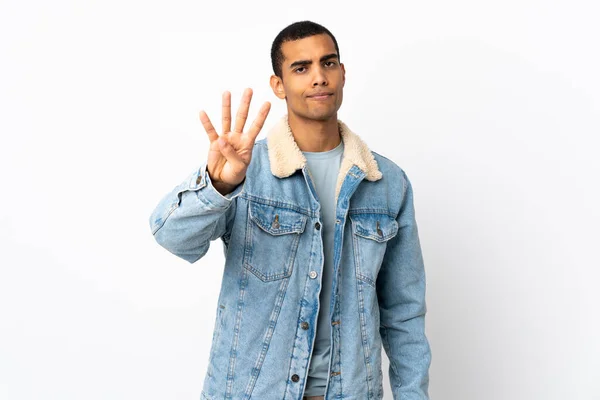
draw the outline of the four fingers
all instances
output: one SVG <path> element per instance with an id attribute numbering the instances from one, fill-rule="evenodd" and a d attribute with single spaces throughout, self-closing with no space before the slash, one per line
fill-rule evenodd
<path id="1" fill-rule="evenodd" d="M 242 134 L 248 115 L 253 92 L 249 87 L 244 92 L 237 112 L 234 131 Z M 249 129 L 248 134 L 254 141 L 263 127 L 271 106 L 270 102 L 265 102 L 261 107 L 256 118 Z M 228 134 L 231 130 L 231 93 L 227 91 L 222 94 L 222 116 L 223 134 Z M 211 143 L 219 138 L 219 135 L 215 129 L 206 112 L 202 110 L 200 113 L 200 120 L 208 136 Z"/>
<path id="2" fill-rule="evenodd" d="M 242 134 L 248 116 L 252 94 L 252 89 L 248 88 L 244 91 L 241 101 L 240 106 L 236 115 L 235 126 L 231 131 L 231 93 L 227 91 L 222 94 L 222 124 L 223 132 L 219 135 L 205 111 L 200 111 L 199 116 L 201 122 L 208 136 L 211 143 L 216 141 L 222 155 L 226 160 L 226 165 L 234 174 L 241 173 L 247 166 L 247 160 L 245 161 L 238 152 L 240 149 L 235 148 L 229 141 L 233 139 L 235 143 L 239 143 L 239 139 L 237 135 L 227 135 L 230 133 Z M 251 140 L 244 140 L 241 147 L 245 148 L 252 145 L 263 126 L 270 109 L 271 103 L 265 102 L 261 107 L 256 118 L 248 130 L 247 138 Z"/>

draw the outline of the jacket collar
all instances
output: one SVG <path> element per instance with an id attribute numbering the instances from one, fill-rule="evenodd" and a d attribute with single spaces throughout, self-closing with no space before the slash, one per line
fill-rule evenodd
<path id="1" fill-rule="evenodd" d="M 284 178 L 293 174 L 296 170 L 304 168 L 307 160 L 297 145 L 288 123 L 287 114 L 274 125 L 267 136 L 268 151 L 271 173 L 278 178 Z M 338 126 L 344 146 L 344 151 L 336 187 L 336 200 L 347 172 L 355 165 L 365 173 L 365 178 L 370 181 L 376 181 L 382 178 L 382 174 L 371 151 L 363 140 L 349 129 L 342 121 L 338 120 Z"/>

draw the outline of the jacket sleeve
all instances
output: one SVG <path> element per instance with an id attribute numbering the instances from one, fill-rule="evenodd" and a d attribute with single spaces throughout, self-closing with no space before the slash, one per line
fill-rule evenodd
<path id="1" fill-rule="evenodd" d="M 425 333 L 425 322 L 426 306 L 425 297 L 426 281 L 423 260 L 415 217 L 412 188 L 407 176 L 403 171 L 404 187 L 399 214 L 396 219 L 398 226 L 398 233 L 388 243 L 386 253 L 376 283 L 380 314 L 380 332 L 384 348 L 390 361 L 389 372 L 390 382 L 394 400 L 428 400 L 429 369 L 431 361 L 431 355 L 429 343 Z"/>
<path id="2" fill-rule="evenodd" d="M 213 186 L 204 163 L 199 169 L 193 173 L 183 182 L 162 198 L 152 213 L 149 219 L 151 231 L 156 241 L 167 250 L 177 256 L 191 263 L 195 262 L 205 255 L 209 248 L 211 241 L 221 238 L 227 248 L 235 214 L 237 198 L 243 191 L 245 181 L 224 197 Z"/>

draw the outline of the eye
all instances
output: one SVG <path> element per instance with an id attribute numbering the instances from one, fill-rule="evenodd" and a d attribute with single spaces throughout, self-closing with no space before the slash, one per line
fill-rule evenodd
<path id="1" fill-rule="evenodd" d="M 336 65 L 336 62 L 334 61 L 327 61 L 324 63 L 327 67 L 328 66 L 332 67 Z"/>
<path id="2" fill-rule="evenodd" d="M 298 73 L 302 73 L 305 72 L 306 68 L 307 67 L 299 67 L 295 69 L 294 72 Z"/>

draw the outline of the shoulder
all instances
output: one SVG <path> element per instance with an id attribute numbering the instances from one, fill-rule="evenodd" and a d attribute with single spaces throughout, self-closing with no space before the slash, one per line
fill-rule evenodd
<path id="1" fill-rule="evenodd" d="M 387 157 L 382 155 L 379 153 L 371 150 L 371 154 L 372 153 L 380 171 L 385 179 L 392 181 L 405 190 L 409 182 L 408 177 L 404 169 L 395 162 Z"/>
<path id="2" fill-rule="evenodd" d="M 253 147 L 252 154 L 253 159 L 256 158 L 268 158 L 268 143 L 266 138 L 262 138 L 264 139 L 256 140 Z"/>
<path id="3" fill-rule="evenodd" d="M 266 139 L 261 139 L 255 141 L 252 151 L 252 155 L 251 160 L 249 166 L 249 170 L 256 171 L 269 171 L 270 169 L 268 159 L 268 150 L 267 143 Z"/>
<path id="4" fill-rule="evenodd" d="M 257 150 L 261 151 L 267 150 L 267 138 L 265 137 L 266 138 L 262 138 L 255 141 L 254 146 L 254 150 L 252 151 L 257 151 Z"/>

